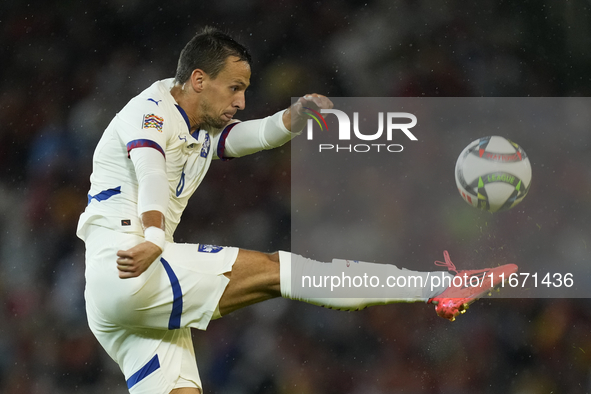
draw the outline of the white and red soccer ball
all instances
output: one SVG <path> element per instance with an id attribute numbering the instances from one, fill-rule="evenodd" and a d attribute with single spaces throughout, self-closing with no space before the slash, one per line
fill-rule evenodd
<path id="1" fill-rule="evenodd" d="M 491 212 L 501 211 L 510 209 L 522 201 L 529 191 L 532 175 L 531 164 L 524 150 L 517 144 L 503 137 L 497 136 L 490 136 L 478 139 L 469 144 L 462 152 L 457 161 L 455 169 L 455 177 L 457 186 L 461 195 L 466 202 L 474 207 Z"/>

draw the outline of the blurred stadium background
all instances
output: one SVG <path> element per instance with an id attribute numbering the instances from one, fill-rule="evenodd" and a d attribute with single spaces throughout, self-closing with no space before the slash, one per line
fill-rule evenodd
<path id="1" fill-rule="evenodd" d="M 4 0 L 0 6 L 0 299 L 0 393 L 126 393 L 124 378 L 87 329 L 83 303 L 84 244 L 74 236 L 78 214 L 85 208 L 93 148 L 112 116 L 132 97 L 155 80 L 173 76 L 180 49 L 201 26 L 209 24 L 228 31 L 251 50 L 254 59 L 252 82 L 243 119 L 264 115 L 289 106 L 290 97 L 314 91 L 331 96 L 591 96 L 591 2 L 583 0 L 497 1 L 487 0 L 471 4 L 457 0 L 433 2 L 423 0 L 271 1 L 162 2 L 133 0 L 81 1 Z M 588 393 L 591 389 L 591 302 L 587 299 L 530 299 L 483 301 L 453 325 L 436 317 L 430 305 L 393 305 L 352 313 L 336 312 L 280 299 L 257 305 L 211 323 L 208 331 L 194 333 L 198 362 L 206 393 L 514 393 Z M 290 248 L 290 151 L 289 147 L 213 166 L 210 174 L 192 201 L 177 232 L 177 241 L 223 244 L 267 251 Z M 555 220 L 590 219 L 591 168 L 567 162 L 560 169 L 566 174 L 559 190 L 567 198 Z M 422 244 L 438 238 L 442 227 L 424 225 Z M 575 145 L 590 154 L 591 130 Z M 421 180 L 424 168 L 408 168 L 409 175 Z M 555 234 L 567 243 L 571 234 Z"/>

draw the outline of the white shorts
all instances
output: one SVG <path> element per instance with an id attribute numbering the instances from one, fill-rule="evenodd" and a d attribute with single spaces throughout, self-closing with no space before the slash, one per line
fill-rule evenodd
<path id="1" fill-rule="evenodd" d="M 119 365 L 125 376 L 131 394 L 168 394 L 172 389 L 182 387 L 201 387 L 190 331 L 191 327 L 204 330 L 210 321 L 229 280 L 223 273 L 230 272 L 238 254 L 238 248 L 195 244 L 179 244 L 167 242 L 162 256 L 137 278 L 119 279 L 116 261 L 117 250 L 126 250 L 144 241 L 142 237 L 132 234 L 121 233 L 107 228 L 90 225 L 86 231 L 86 307 L 90 329 L 107 352 Z"/>

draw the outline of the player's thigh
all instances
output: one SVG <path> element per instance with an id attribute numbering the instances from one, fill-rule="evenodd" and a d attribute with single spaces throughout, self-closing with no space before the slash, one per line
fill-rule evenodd
<path id="1" fill-rule="evenodd" d="M 117 250 L 128 248 L 144 240 L 143 238 L 130 234 L 123 234 L 107 229 L 99 228 L 93 230 L 87 237 L 86 293 L 87 311 L 115 324 L 136 328 L 175 329 L 183 327 L 206 328 L 229 281 L 223 273 L 230 272 L 238 254 L 238 249 L 196 244 L 183 244 L 167 243 L 163 254 L 138 278 L 119 279 L 115 262 Z"/>

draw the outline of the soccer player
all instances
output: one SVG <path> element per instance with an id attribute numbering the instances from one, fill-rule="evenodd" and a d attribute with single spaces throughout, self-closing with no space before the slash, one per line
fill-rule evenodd
<path id="1" fill-rule="evenodd" d="M 189 199 L 200 184 L 213 160 L 234 158 L 283 145 L 300 132 L 306 121 L 303 108 L 332 108 L 332 103 L 326 96 L 308 93 L 287 109 L 262 119 L 240 122 L 233 119 L 237 111 L 245 108 L 245 90 L 249 87 L 251 58 L 246 49 L 226 34 L 207 27 L 192 39 L 181 52 L 175 77 L 156 82 L 129 102 L 108 125 L 94 153 L 88 205 L 79 222 L 77 234 L 86 243 L 86 304 L 89 326 L 100 343 L 121 368 L 131 393 L 201 393 L 201 386 L 189 328 L 205 329 L 209 322 L 240 308 L 278 296 L 304 301 L 334 309 L 356 310 L 372 305 L 404 301 L 422 301 L 434 303 L 438 314 L 451 320 L 472 302 L 499 283 L 500 273 L 515 272 L 513 265 L 478 271 L 457 271 L 446 252 L 444 265 L 457 274 L 440 273 L 445 282 L 429 287 L 426 280 L 434 273 L 415 272 L 388 265 L 335 260 L 331 263 L 320 263 L 286 252 L 266 253 L 211 245 L 174 243 L 173 235 Z M 371 272 L 384 276 L 425 278 L 413 287 L 387 288 L 379 298 L 322 298 L 311 296 L 306 288 L 292 288 L 291 276 L 320 277 L 346 270 L 348 274 Z M 464 278 L 463 285 L 451 285 L 451 278 Z M 477 278 L 476 284 L 465 279 Z"/>

